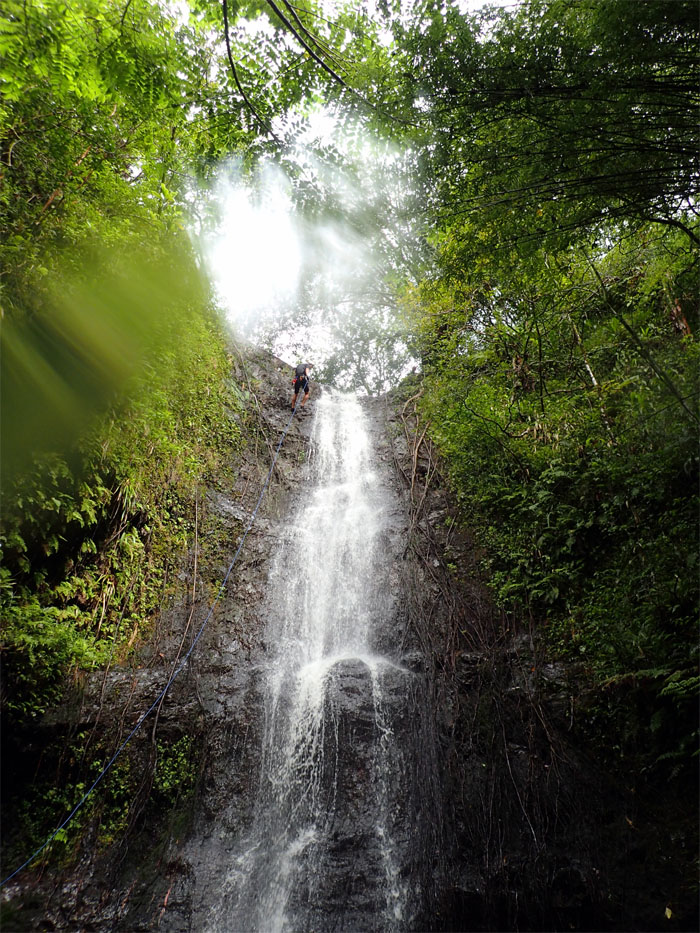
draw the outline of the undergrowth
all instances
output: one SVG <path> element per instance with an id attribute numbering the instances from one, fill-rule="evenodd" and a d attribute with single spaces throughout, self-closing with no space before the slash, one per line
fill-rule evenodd
<path id="1" fill-rule="evenodd" d="M 698 345 L 693 335 L 698 323 L 698 304 L 693 296 L 694 262 L 679 236 L 663 236 L 652 246 L 632 241 L 608 253 L 598 283 L 586 263 L 572 264 L 557 278 L 548 257 L 536 281 L 531 270 L 516 269 L 488 294 L 442 285 L 425 289 L 419 344 L 426 368 L 421 403 L 432 437 L 441 452 L 465 524 L 474 531 L 482 571 L 498 604 L 509 612 L 536 620 L 539 639 L 550 660 L 575 661 L 586 674 L 586 733 L 613 767 L 620 759 L 660 777 L 676 774 L 684 761 L 686 769 L 696 745 L 698 558 Z"/>
<path id="2" fill-rule="evenodd" d="M 195 734 L 183 734 L 178 737 L 158 738 L 155 743 L 144 741 L 131 746 L 114 764 L 99 785 L 99 792 L 91 795 L 65 828 L 59 830 L 39 858 L 38 866 L 49 863 L 58 868 L 71 866 L 79 859 L 85 846 L 90 848 L 92 857 L 107 854 L 113 846 L 123 843 L 128 832 L 131 843 L 135 833 L 144 831 L 157 836 L 182 828 L 182 814 L 189 812 L 187 804 L 195 792 L 199 766 Z M 35 762 L 37 773 L 11 798 L 15 811 L 8 838 L 4 840 L 4 863 L 6 868 L 15 867 L 32 852 L 37 850 L 54 831 L 58 819 L 71 812 L 101 773 L 103 761 L 111 757 L 112 747 L 105 739 L 97 740 L 86 757 L 89 735 L 84 731 L 47 746 L 42 762 Z M 63 777 L 59 783 L 55 779 L 58 772 Z"/>
<path id="3" fill-rule="evenodd" d="M 215 313 L 209 310 L 192 313 L 188 320 L 187 339 L 174 340 L 132 382 L 127 391 L 69 455 L 43 457 L 6 497 L 0 541 L 4 558 L 0 576 L 2 615 L 3 712 L 15 723 L 38 717 L 59 696 L 69 672 L 102 665 L 109 659 L 123 661 L 139 639 L 147 635 L 151 615 L 162 599 L 172 568 L 193 537 L 195 499 L 207 481 L 232 469 L 241 439 L 241 402 L 230 380 L 230 361 Z"/>

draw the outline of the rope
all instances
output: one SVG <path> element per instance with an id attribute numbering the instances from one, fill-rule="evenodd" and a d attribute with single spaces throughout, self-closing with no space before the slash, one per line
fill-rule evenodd
<path id="1" fill-rule="evenodd" d="M 165 686 L 148 709 L 140 718 L 132 730 L 113 755 L 102 771 L 65 819 L 37 850 L 14 871 L 0 882 L 0 888 L 9 882 L 40 855 L 43 851 L 70 822 L 102 780 L 147 718 L 164 698 L 173 682 L 184 668 L 211 617 L 222 594 L 247 537 L 253 525 L 269 483 L 283 442 L 288 432 L 302 396 L 299 392 L 296 405 L 282 434 L 274 454 L 271 465 L 253 512 L 218 591 L 200 628 L 181 662 L 169 678 Z"/>

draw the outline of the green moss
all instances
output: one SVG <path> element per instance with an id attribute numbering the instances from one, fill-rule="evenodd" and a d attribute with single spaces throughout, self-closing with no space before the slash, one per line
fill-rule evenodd
<path id="1" fill-rule="evenodd" d="M 198 763 L 197 757 L 194 753 L 193 737 L 185 734 L 170 746 L 157 742 L 157 761 L 154 777 L 154 790 L 161 798 L 165 804 L 172 806 L 180 799 L 189 797 L 193 793 L 196 782 Z"/>
<path id="2" fill-rule="evenodd" d="M 158 739 L 155 756 L 151 758 L 150 747 L 130 745 L 115 762 L 66 827 L 60 830 L 42 853 L 41 860 L 59 868 L 73 865 L 82 857 L 85 846 L 89 846 L 93 855 L 100 855 L 116 844 L 123 844 L 127 834 L 147 833 L 150 843 L 161 835 L 164 840 L 186 828 L 192 815 L 191 802 L 196 786 L 200 763 L 193 734 L 184 734 L 173 741 Z M 59 738 L 45 750 L 31 778 L 2 800 L 6 815 L 12 812 L 12 818 L 6 820 L 6 832 L 3 841 L 3 862 L 8 868 L 20 863 L 43 844 L 55 829 L 57 823 L 71 812 L 99 776 L 114 747 L 106 739 L 90 744 L 88 733 L 80 733 L 64 745 Z"/>

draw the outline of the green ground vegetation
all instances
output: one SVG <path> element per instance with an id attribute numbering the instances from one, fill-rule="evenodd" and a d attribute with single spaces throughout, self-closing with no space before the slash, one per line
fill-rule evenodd
<path id="1" fill-rule="evenodd" d="M 8 712 L 22 717 L 43 712 L 71 665 L 92 667 L 114 657 L 123 659 L 123 650 L 149 631 L 149 617 L 164 598 L 168 575 L 194 538 L 195 501 L 207 482 L 233 468 L 241 439 L 240 423 L 232 417 L 241 406 L 230 382 L 230 362 L 216 317 L 196 308 L 188 319 L 187 338 L 173 343 L 131 380 L 126 393 L 69 452 L 42 456 L 28 473 L 17 479 L 5 499 L 2 539 L 4 561 L 2 571 L 4 698 Z"/>
<path id="2" fill-rule="evenodd" d="M 144 741 L 132 746 L 115 763 L 99 786 L 99 793 L 90 796 L 68 825 L 57 833 L 41 855 L 41 862 L 67 866 L 76 862 L 88 846 L 99 856 L 108 854 L 113 846 L 123 844 L 125 839 L 144 832 L 165 844 L 181 833 L 191 815 L 188 805 L 196 789 L 200 765 L 196 733 Z M 85 730 L 49 746 L 39 779 L 35 776 L 11 799 L 16 809 L 4 847 L 6 864 L 19 864 L 29 851 L 40 847 L 55 827 L 58 814 L 69 814 L 100 774 L 103 760 L 111 755 L 111 747 Z M 57 772 L 63 779 L 59 784 L 54 780 Z"/>

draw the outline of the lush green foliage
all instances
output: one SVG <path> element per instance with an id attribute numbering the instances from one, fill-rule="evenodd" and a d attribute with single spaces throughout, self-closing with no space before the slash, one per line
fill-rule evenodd
<path id="1" fill-rule="evenodd" d="M 208 83 L 216 37 L 174 23 L 154 3 L 12 3 L 4 6 L 0 28 L 2 69 L 0 209 L 3 323 L 2 422 L 3 437 L 2 624 L 3 702 L 13 717 L 39 713 L 53 697 L 67 668 L 102 663 L 136 638 L 162 594 L 168 566 L 189 540 L 198 485 L 215 470 L 223 469 L 241 434 L 231 417 L 240 406 L 230 388 L 225 336 L 183 230 L 192 170 L 213 127 L 203 103 L 217 91 Z M 250 138 L 239 128 L 238 141 Z"/>
<path id="2" fill-rule="evenodd" d="M 10 3 L 4 6 L 0 37 L 3 61 L 0 124 L 2 143 L 0 216 L 3 232 L 3 300 L 6 310 L 42 308 L 42 286 L 56 273 L 54 248 L 87 238 L 124 249 L 147 249 L 151 240 L 160 240 L 162 215 L 168 212 L 172 223 L 178 215 L 172 207 L 171 180 L 177 168 L 174 158 L 196 79 L 184 38 L 154 5 L 82 2 L 69 4 Z M 143 222 L 151 214 L 150 230 L 144 234 Z"/>
<path id="3" fill-rule="evenodd" d="M 426 190 L 436 223 L 432 236 L 440 268 L 406 291 L 405 306 L 425 374 L 423 406 L 461 503 L 464 520 L 475 528 L 485 571 L 501 604 L 536 621 L 550 655 L 584 661 L 592 681 L 623 689 L 626 703 L 617 703 L 598 738 L 628 747 L 640 741 L 639 723 L 631 730 L 629 712 L 641 695 L 656 698 L 645 706 L 647 753 L 664 756 L 687 747 L 697 689 L 698 475 L 697 219 L 693 203 L 697 181 L 697 139 L 688 118 L 697 85 L 697 15 L 691 3 L 610 4 L 594 1 L 534 3 L 490 16 L 486 34 L 454 8 L 422 11 L 414 28 L 404 30 L 405 50 L 425 77 L 418 92 L 436 143 L 425 150 Z"/>
<path id="4" fill-rule="evenodd" d="M 140 750 L 131 750 L 117 760 L 101 784 L 99 793 L 89 797 L 70 824 L 58 832 L 41 857 L 59 864 L 71 864 L 78 860 L 86 840 L 100 852 L 106 852 L 110 846 L 123 841 L 125 833 L 146 832 L 149 836 L 167 841 L 170 819 L 175 827 L 178 823 L 178 812 L 185 809 L 195 790 L 199 765 L 194 736 L 186 734 L 174 739 L 157 739 L 154 755 L 142 746 Z M 9 796 L 17 809 L 10 838 L 5 841 L 6 857 L 17 862 L 27 854 L 26 849 L 39 847 L 55 827 L 57 815 L 70 813 L 103 769 L 103 761 L 111 755 L 111 746 L 98 742 L 88 732 L 80 732 L 63 746 L 50 748 L 50 760 L 35 765 L 36 773 L 29 789 L 23 785 L 13 788 Z M 56 781 L 56 774 L 61 774 L 61 782 Z"/>
<path id="5" fill-rule="evenodd" d="M 698 547 L 695 532 L 697 466 L 695 444 L 697 424 L 639 354 L 634 343 L 609 310 L 588 267 L 582 262 L 557 275 L 556 290 L 536 292 L 517 276 L 502 285 L 499 296 L 461 295 L 459 310 L 427 304 L 434 313 L 424 324 L 432 353 L 427 375 L 425 407 L 470 521 L 480 526 L 492 580 L 503 602 L 527 608 L 548 622 L 561 648 L 577 656 L 586 652 L 602 676 L 657 668 L 656 677 L 689 678 L 695 665 L 687 650 L 694 641 Z M 696 401 L 697 344 L 674 327 L 675 298 L 650 280 L 649 268 L 624 269 L 630 257 L 615 251 L 604 262 L 606 286 L 623 308 L 633 308 L 632 318 L 655 362 L 670 374 L 682 397 Z M 656 250 L 669 246 L 663 236 Z"/>
<path id="6" fill-rule="evenodd" d="M 696 5 L 690 0 L 609 3 L 598 0 L 535 0 L 507 12 L 484 16 L 489 28 L 481 31 L 451 3 L 442 9 L 427 3 L 417 10 L 415 22 L 399 30 L 408 69 L 421 77 L 411 92 L 430 127 L 430 141 L 421 154 L 427 170 L 438 179 L 432 206 L 448 223 L 459 218 L 460 239 L 482 238 L 491 253 L 518 244 L 520 257 L 543 246 L 560 249 L 582 232 L 621 217 L 684 226 L 683 214 L 698 181 L 698 136 L 693 114 L 697 102 L 698 68 L 696 50 L 700 33 Z"/>
<path id="7" fill-rule="evenodd" d="M 597 740 L 619 747 L 651 737 L 649 759 L 685 753 L 697 686 L 697 262 L 697 8 L 692 1 L 537 0 L 470 18 L 454 3 L 381 4 L 373 17 L 354 5 L 328 12 L 315 4 L 194 1 L 186 24 L 147 0 L 5 0 L 0 20 L 0 294 L 3 306 L 3 568 L 0 579 L 4 705 L 15 721 L 38 714 L 54 699 L 66 672 L 123 657 L 161 597 L 173 556 L 189 541 L 198 486 L 224 467 L 240 436 L 223 333 L 183 228 L 205 228 L 212 212 L 213 184 L 222 161 L 278 158 L 287 170 L 305 224 L 331 234 L 314 245 L 322 253 L 342 224 L 349 238 L 343 292 L 325 295 L 309 285 L 302 299 L 331 307 L 325 322 L 337 345 L 325 368 L 328 378 L 377 388 L 402 370 L 406 342 L 424 372 L 422 405 L 498 601 L 534 619 L 549 654 L 583 661 L 589 682 L 610 687 L 596 707 Z M 352 161 L 334 140 L 307 157 L 294 145 L 311 109 L 326 103 L 355 142 Z M 186 740 L 163 756 L 154 794 L 169 801 L 192 786 Z M 133 783 L 127 763 L 117 772 L 105 837 L 114 838 Z M 50 798 L 52 811 L 79 798 L 78 787 Z M 393 143 L 367 148 L 365 129 Z M 353 300 L 355 315 L 338 311 Z"/>
<path id="8" fill-rule="evenodd" d="M 120 645 L 132 643 L 162 596 L 167 570 L 193 536 L 194 502 L 200 484 L 214 473 L 226 470 L 240 438 L 240 428 L 230 415 L 241 406 L 228 382 L 230 365 L 216 321 L 199 313 L 191 316 L 186 340 L 174 341 L 135 378 L 124 401 L 112 407 L 85 438 L 70 461 L 55 455 L 40 461 L 31 474 L 19 480 L 8 498 L 3 524 L 3 640 L 5 701 L 15 714 L 42 712 L 60 682 L 59 675 L 71 664 L 96 664 L 109 658 Z"/>

